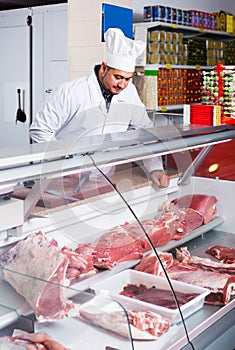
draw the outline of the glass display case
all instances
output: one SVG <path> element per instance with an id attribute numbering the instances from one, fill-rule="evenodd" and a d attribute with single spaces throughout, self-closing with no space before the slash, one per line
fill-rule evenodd
<path id="1" fill-rule="evenodd" d="M 216 262 L 210 247 L 219 246 L 235 250 L 234 219 L 231 194 L 234 189 L 234 182 L 195 176 L 196 171 L 216 144 L 225 144 L 235 138 L 235 128 L 232 124 L 213 127 L 186 125 L 170 125 L 165 127 L 88 136 L 81 139 L 74 135 L 66 139 L 40 144 L 32 144 L 20 149 L 3 149 L 0 158 L 1 219 L 0 232 L 1 303 L 0 310 L 0 344 L 5 342 L 14 349 L 12 334 L 24 338 L 19 330 L 31 333 L 45 332 L 69 349 L 169 349 L 207 349 L 213 340 L 221 339 L 221 334 L 234 328 L 234 263 Z M 166 188 L 159 188 L 152 182 L 146 165 L 157 157 L 166 158 L 170 153 L 178 167 L 172 170 L 165 164 L 165 171 L 170 175 L 170 185 Z M 198 274 L 197 282 L 184 279 L 187 270 L 187 276 Z M 196 209 L 192 204 L 196 198 L 203 209 Z M 191 150 L 200 149 L 196 157 L 192 158 Z M 226 344 L 232 342 L 232 333 L 227 335 Z M 183 279 L 176 273 L 177 267 L 184 275 Z M 188 164 L 182 168 L 182 159 Z M 215 282 L 221 278 L 219 288 Z"/>

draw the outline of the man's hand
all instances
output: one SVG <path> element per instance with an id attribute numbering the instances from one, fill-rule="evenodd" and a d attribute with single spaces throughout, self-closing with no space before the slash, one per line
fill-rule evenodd
<path id="1" fill-rule="evenodd" d="M 39 349 L 40 345 L 43 349 L 50 350 L 69 350 L 59 343 L 51 338 L 47 333 L 42 332 L 34 333 L 20 332 L 19 335 L 12 337 L 15 339 L 15 343 L 16 345 L 20 345 L 28 350 Z M 26 342 L 27 343 L 23 343 L 22 340 Z"/>
<path id="2" fill-rule="evenodd" d="M 161 170 L 158 170 L 151 172 L 150 176 L 154 184 L 155 184 L 160 188 L 165 188 L 169 186 L 170 180 L 169 176 L 168 175 L 164 173 L 165 172 Z"/>

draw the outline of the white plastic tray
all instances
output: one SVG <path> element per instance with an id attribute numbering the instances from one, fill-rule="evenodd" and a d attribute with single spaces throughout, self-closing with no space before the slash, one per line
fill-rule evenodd
<path id="1" fill-rule="evenodd" d="M 148 310 L 159 313 L 172 321 L 172 323 L 177 323 L 181 321 L 180 313 L 178 309 L 170 309 L 160 306 L 148 303 L 124 296 L 119 294 L 127 284 L 133 284 L 138 285 L 142 284 L 149 288 L 156 285 L 158 289 L 170 290 L 169 284 L 166 278 L 152 275 L 138 271 L 129 269 L 105 279 L 91 286 L 97 295 L 99 294 L 108 295 L 114 300 L 125 303 L 124 307 L 126 307 L 128 301 L 128 307 L 134 309 L 138 307 L 139 310 Z M 198 310 L 203 307 L 205 297 L 211 292 L 207 289 L 176 281 L 171 281 L 173 287 L 175 292 L 192 293 L 200 294 L 180 307 L 184 318 L 188 317 Z"/>

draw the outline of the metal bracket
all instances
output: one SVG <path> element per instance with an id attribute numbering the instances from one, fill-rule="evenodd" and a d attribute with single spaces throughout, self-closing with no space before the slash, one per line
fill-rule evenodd
<path id="1" fill-rule="evenodd" d="M 188 184 L 189 183 L 189 179 L 195 172 L 204 160 L 207 155 L 211 150 L 213 147 L 213 145 L 209 145 L 209 146 L 204 147 L 199 153 L 197 156 L 192 162 L 188 168 L 184 171 L 183 175 L 179 178 L 178 183 L 179 186 Z"/>

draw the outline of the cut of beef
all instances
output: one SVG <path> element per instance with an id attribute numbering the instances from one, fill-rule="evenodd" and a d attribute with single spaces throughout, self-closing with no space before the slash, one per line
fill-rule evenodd
<path id="1" fill-rule="evenodd" d="M 90 273 L 96 273 L 97 271 L 94 267 L 92 257 L 86 254 L 79 254 L 75 252 L 70 248 L 66 247 L 62 247 L 61 252 L 66 256 L 67 256 L 69 261 L 68 266 L 66 272 L 66 277 L 70 280 L 76 279 L 80 277 L 82 275 Z"/>
<path id="2" fill-rule="evenodd" d="M 151 246 L 149 241 L 145 233 L 146 231 L 148 236 L 154 246 L 157 247 L 162 246 L 169 242 L 172 239 L 171 234 L 168 229 L 168 228 L 163 220 L 162 221 L 158 221 L 153 219 L 154 220 L 145 220 L 141 221 L 141 223 L 143 227 L 145 231 L 143 231 L 142 227 L 140 227 L 139 223 L 135 223 L 129 224 L 127 228 L 130 233 L 141 239 L 144 251 L 147 251 L 151 249 Z"/>
<path id="3" fill-rule="evenodd" d="M 154 286 L 148 288 L 142 284 L 138 285 L 132 284 L 127 284 L 119 294 L 138 300 L 156 305 L 168 308 L 169 309 L 176 309 L 177 305 L 175 299 L 171 290 L 159 289 Z M 177 291 L 175 293 L 180 307 L 181 306 L 198 296 L 200 294 L 194 293 L 189 294 Z"/>
<path id="4" fill-rule="evenodd" d="M 189 208 L 176 209 L 172 208 L 169 212 L 163 213 L 155 217 L 155 223 L 154 221 L 155 226 L 164 225 L 168 230 L 168 242 L 171 240 L 178 240 L 185 236 L 189 232 L 199 227 L 203 224 L 203 218 L 201 214 L 193 209 Z"/>
<path id="5" fill-rule="evenodd" d="M 141 221 L 141 225 L 137 222 L 131 224 L 127 223 L 113 227 L 107 231 L 92 243 L 79 244 L 75 250 L 76 253 L 88 256 L 92 256 L 94 266 L 98 268 L 111 269 L 114 265 L 118 263 L 142 258 L 143 252 L 150 250 L 152 248 L 150 241 L 154 247 L 158 247 L 163 246 L 172 240 L 178 240 L 185 236 L 189 232 L 199 227 L 203 224 L 203 218 L 201 214 L 193 209 L 189 208 L 183 209 L 183 208 L 160 214 L 151 220 L 145 220 Z"/>
<path id="6" fill-rule="evenodd" d="M 190 265 L 196 267 L 198 267 L 203 270 L 220 272 L 221 273 L 225 273 L 233 275 L 235 275 L 235 263 L 223 263 L 223 261 L 218 262 L 212 260 L 208 258 L 203 258 L 195 256 L 191 256 L 191 255 L 187 247 L 182 247 L 178 249 L 176 249 L 176 256 L 179 261 Z"/>
<path id="7" fill-rule="evenodd" d="M 235 262 L 235 248 L 233 248 L 217 245 L 218 246 L 213 246 L 209 248 L 205 251 L 206 253 L 225 263 L 230 264 L 234 264 Z"/>
<path id="8" fill-rule="evenodd" d="M 172 200 L 168 202 L 164 203 L 164 210 L 166 211 L 170 211 L 174 208 L 191 208 L 197 211 L 203 216 L 204 220 L 204 224 L 206 224 L 213 220 L 216 214 L 216 205 L 217 201 L 218 201 L 216 197 L 211 195 L 197 194 L 189 194 L 191 195 L 186 195 Z"/>
<path id="9" fill-rule="evenodd" d="M 126 225 L 120 226 L 113 228 L 106 232 L 100 237 L 92 243 L 82 245 L 81 243 L 74 251 L 79 254 L 83 253 L 87 254 L 88 250 L 92 257 L 93 261 L 93 265 L 98 268 L 105 269 L 110 269 L 118 263 L 125 262 L 131 260 L 140 259 L 143 255 L 143 244 L 141 240 L 133 234 L 129 233 L 125 226 Z"/>
<path id="10" fill-rule="evenodd" d="M 163 273 L 162 267 L 154 252 L 152 252 L 148 254 L 143 258 L 142 258 L 141 262 L 135 266 L 135 270 L 141 271 L 144 272 L 155 275 L 159 276 Z M 165 252 L 158 252 L 158 254 L 165 269 L 167 269 L 173 264 L 174 260 L 172 254 Z"/>
<path id="11" fill-rule="evenodd" d="M 225 305 L 230 301 L 234 291 L 235 285 L 235 276 L 230 275 L 228 274 L 202 270 L 198 268 L 179 262 L 178 264 L 176 263 L 170 267 L 167 271 L 169 277 L 175 280 L 202 287 L 209 289 L 211 293 L 205 297 L 205 303 L 209 304 L 218 305 Z"/>
<path id="12" fill-rule="evenodd" d="M 0 263 L 3 267 L 3 277 L 19 294 L 23 296 L 30 305 L 35 313 L 36 318 L 40 321 L 46 321 L 57 320 L 62 318 L 75 308 L 75 305 L 64 297 L 63 290 L 63 286 L 68 285 L 68 281 L 65 277 L 68 264 L 68 259 L 58 248 L 51 244 L 41 232 L 29 235 L 26 239 L 19 241 L 16 245 L 1 256 Z"/>
<path id="13" fill-rule="evenodd" d="M 205 302 L 209 304 L 220 305 L 225 305 L 230 301 L 235 289 L 235 276 L 224 273 L 217 272 L 213 271 L 207 271 L 200 268 L 200 265 L 196 267 L 188 264 L 184 262 L 184 263 L 172 258 L 166 258 L 170 263 L 163 264 L 169 277 L 175 280 L 201 287 L 208 288 L 211 292 L 208 296 L 206 296 Z M 160 267 L 160 264 L 157 258 L 153 253 L 151 255 L 143 257 L 141 261 L 135 268 L 136 270 L 148 273 L 153 273 L 159 276 L 165 277 L 165 274 Z M 151 257 L 151 264 L 148 262 Z"/>

